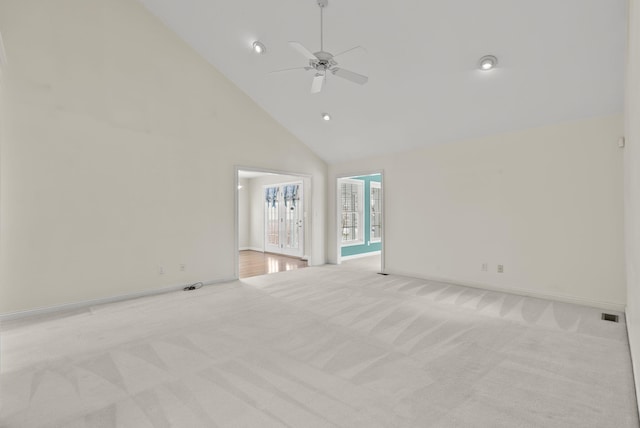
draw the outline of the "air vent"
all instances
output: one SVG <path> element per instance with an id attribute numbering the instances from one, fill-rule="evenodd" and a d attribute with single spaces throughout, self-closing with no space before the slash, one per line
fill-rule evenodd
<path id="1" fill-rule="evenodd" d="M 190 291 L 198 289 L 202 287 L 203 285 L 203 283 L 202 282 L 198 282 L 184 287 L 183 290 L 186 291 Z"/>
<path id="2" fill-rule="evenodd" d="M 614 314 L 602 313 L 602 315 L 601 319 L 606 321 L 615 322 L 619 322 L 619 316 Z"/>

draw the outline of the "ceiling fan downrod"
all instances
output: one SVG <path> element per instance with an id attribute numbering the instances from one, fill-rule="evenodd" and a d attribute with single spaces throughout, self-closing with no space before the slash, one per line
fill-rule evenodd
<path id="1" fill-rule="evenodd" d="M 320 33 L 321 37 L 320 44 L 320 51 L 324 51 L 323 46 L 323 12 L 324 8 L 328 6 L 328 0 L 319 0 L 317 1 L 319 8 L 320 6 Z"/>

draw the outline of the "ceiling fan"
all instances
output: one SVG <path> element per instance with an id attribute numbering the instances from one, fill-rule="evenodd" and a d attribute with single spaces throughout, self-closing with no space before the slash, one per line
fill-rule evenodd
<path id="1" fill-rule="evenodd" d="M 335 59 L 338 56 L 357 49 L 362 49 L 360 45 L 342 52 L 336 55 L 332 55 L 331 53 L 324 51 L 323 38 L 323 9 L 328 6 L 328 0 L 317 0 L 317 3 L 320 8 L 320 51 L 313 53 L 300 43 L 295 41 L 290 41 L 289 45 L 309 61 L 309 65 L 304 67 L 299 67 L 282 70 L 278 70 L 273 73 L 300 69 L 311 70 L 315 72 L 311 87 L 311 93 L 319 93 L 322 89 L 324 83 L 326 79 L 328 71 L 334 75 L 358 84 L 363 85 L 368 82 L 368 77 L 339 67 Z"/>

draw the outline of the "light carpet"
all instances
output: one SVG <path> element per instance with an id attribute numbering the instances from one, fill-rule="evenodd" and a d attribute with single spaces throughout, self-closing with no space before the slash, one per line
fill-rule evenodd
<path id="1" fill-rule="evenodd" d="M 2 346 L 0 426 L 5 427 L 423 427 L 638 427 L 630 359 L 623 315 L 620 323 L 603 322 L 597 309 L 396 276 L 384 276 L 346 266 L 323 266 L 252 278 L 187 292 L 178 292 L 95 307 L 64 314 L 2 324 Z"/>

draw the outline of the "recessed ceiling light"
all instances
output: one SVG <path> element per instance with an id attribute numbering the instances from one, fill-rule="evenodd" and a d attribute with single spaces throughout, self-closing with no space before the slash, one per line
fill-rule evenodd
<path id="1" fill-rule="evenodd" d="M 258 41 L 254 41 L 252 45 L 252 48 L 254 52 L 258 54 L 262 54 L 266 53 L 266 48 L 264 44 Z"/>
<path id="2" fill-rule="evenodd" d="M 479 68 L 483 71 L 487 71 L 491 70 L 496 67 L 498 61 L 496 57 L 492 55 L 486 55 L 481 58 L 479 62 Z"/>
<path id="3" fill-rule="evenodd" d="M 322 119 L 326 121 L 330 121 L 331 120 L 331 116 L 327 113 L 323 113 L 322 115 Z"/>

